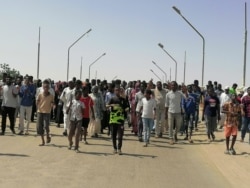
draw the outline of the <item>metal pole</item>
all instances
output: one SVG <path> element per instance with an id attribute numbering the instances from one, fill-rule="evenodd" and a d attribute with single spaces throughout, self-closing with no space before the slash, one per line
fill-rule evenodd
<path id="1" fill-rule="evenodd" d="M 37 79 L 39 79 L 39 73 L 40 59 L 40 26 L 39 28 L 39 34 L 38 47 L 38 54 L 37 67 Z"/>
<path id="2" fill-rule="evenodd" d="M 102 57 L 107 54 L 105 53 L 104 53 L 99 57 L 94 61 L 94 62 L 89 65 L 89 78 L 88 76 L 89 80 L 90 82 L 90 70 L 91 66 L 95 63 Z"/>
<path id="3" fill-rule="evenodd" d="M 243 86 L 245 86 L 246 72 L 246 61 L 247 47 L 247 5 L 245 1 L 245 33 L 244 48 L 244 58 L 243 73 Z"/>
<path id="4" fill-rule="evenodd" d="M 175 81 L 177 81 L 177 61 L 165 50 L 163 45 L 160 43 L 157 45 L 164 50 L 163 51 L 175 62 Z"/>
<path id="5" fill-rule="evenodd" d="M 68 57 L 67 70 L 67 80 L 68 82 L 69 72 L 69 61 L 70 51 L 71 47 L 75 45 L 80 39 L 92 30 L 93 29 L 89 29 L 89 30 L 79 37 L 74 43 L 69 46 L 68 51 Z"/>
<path id="6" fill-rule="evenodd" d="M 150 70 L 161 82 L 161 78 L 151 69 Z"/>
<path id="7" fill-rule="evenodd" d="M 80 80 L 82 80 L 82 58 L 81 56 L 81 60 L 80 73 Z"/>
<path id="8" fill-rule="evenodd" d="M 203 51 L 202 66 L 202 87 L 204 84 L 204 66 L 205 50 L 205 40 L 204 38 L 198 30 L 184 17 L 181 13 L 179 9 L 174 6 L 172 7 L 177 13 L 178 14 L 193 28 L 191 29 L 194 29 L 198 35 L 202 38 L 203 42 Z"/>
<path id="9" fill-rule="evenodd" d="M 171 67 L 170 69 L 170 82 L 171 80 Z"/>
<path id="10" fill-rule="evenodd" d="M 165 77 L 165 84 L 167 81 L 167 76 L 166 72 L 162 69 L 153 61 L 152 62 L 153 64 L 164 73 Z"/>
<path id="11" fill-rule="evenodd" d="M 185 82 L 186 70 L 186 52 L 185 50 L 184 63 L 184 79 L 183 82 L 185 86 Z"/>

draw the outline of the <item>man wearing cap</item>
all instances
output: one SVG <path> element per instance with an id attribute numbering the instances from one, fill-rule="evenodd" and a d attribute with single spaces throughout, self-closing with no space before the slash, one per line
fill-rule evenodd
<path id="1" fill-rule="evenodd" d="M 222 109 L 223 105 L 231 100 L 230 98 L 229 89 L 230 89 L 229 86 L 227 86 L 224 88 L 224 92 L 220 95 L 219 100 L 220 98 L 220 106 L 221 108 L 219 109 Z M 220 123 L 219 121 L 220 127 L 219 127 L 221 130 L 224 125 L 225 118 L 225 114 L 221 112 L 220 111 L 221 118 Z"/>

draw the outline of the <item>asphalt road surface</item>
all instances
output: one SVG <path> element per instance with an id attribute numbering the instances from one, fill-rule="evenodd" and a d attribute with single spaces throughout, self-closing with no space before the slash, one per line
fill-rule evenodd
<path id="1" fill-rule="evenodd" d="M 68 144 L 67 137 L 62 136 L 63 128 L 57 128 L 52 122 L 51 126 L 52 142 L 43 147 L 38 146 L 41 142 L 40 137 L 36 136 L 35 127 L 35 123 L 31 123 L 31 128 L 30 135 L 26 136 L 13 135 L 7 127 L 5 136 L 0 136 L 0 187 L 7 188 L 17 188 L 21 187 L 30 188 L 82 187 L 89 188 L 151 188 L 149 187 L 158 188 L 164 187 L 182 188 L 197 187 L 212 188 L 249 187 L 250 173 L 250 146 L 247 142 L 241 143 L 237 140 L 235 148 L 238 155 L 233 156 L 224 154 L 225 146 L 224 136 L 222 131 L 216 132 L 216 140 L 211 143 L 207 142 L 204 125 L 200 123 L 198 132 L 194 132 L 193 137 L 194 143 L 191 144 L 183 140 L 184 136 L 179 136 L 179 142 L 174 145 L 169 145 L 169 141 L 165 133 L 162 138 L 156 138 L 152 137 L 148 147 L 143 147 L 143 143 L 139 142 L 137 138 L 131 133 L 129 128 L 126 128 L 122 149 L 123 155 L 114 155 L 111 140 L 106 134 L 102 134 L 99 138 L 88 138 L 89 145 L 80 142 L 80 154 L 67 149 Z"/>

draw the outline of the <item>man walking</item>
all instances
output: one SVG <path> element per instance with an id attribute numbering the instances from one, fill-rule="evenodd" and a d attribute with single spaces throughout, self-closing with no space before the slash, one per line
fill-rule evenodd
<path id="1" fill-rule="evenodd" d="M 177 134 L 180 128 L 182 121 L 182 114 L 181 116 L 182 111 L 181 106 L 181 102 L 184 97 L 184 96 L 181 92 L 177 90 L 178 86 L 177 82 L 173 81 L 171 83 L 171 91 L 167 93 L 166 98 L 166 104 L 165 102 L 166 111 L 165 109 L 166 119 L 168 119 L 169 128 L 169 132 L 170 144 L 173 145 L 174 143 L 178 141 L 177 136 Z M 173 131 L 174 127 L 174 122 L 175 124 L 175 131 Z"/>
<path id="2" fill-rule="evenodd" d="M 0 134 L 4 135 L 5 133 L 6 125 L 6 121 L 7 115 L 8 115 L 10 123 L 10 128 L 13 134 L 15 134 L 15 128 L 14 130 L 15 124 L 15 112 L 17 105 L 17 99 L 18 91 L 16 87 L 11 83 L 11 78 L 12 77 L 8 76 L 6 78 L 6 85 L 3 86 L 3 99 L 1 109 L 2 107 L 2 133 Z"/>
<path id="3" fill-rule="evenodd" d="M 107 107 L 111 107 L 110 116 L 110 125 L 112 136 L 113 146 L 114 150 L 113 152 L 115 155 L 118 151 L 119 156 L 120 155 L 122 154 L 121 147 L 122 149 L 122 142 L 124 130 L 125 111 L 129 109 L 128 103 L 125 100 L 125 99 L 120 96 L 120 87 L 118 86 L 116 86 L 114 91 L 115 95 L 115 96 L 112 97 Z M 118 138 L 118 145 L 117 142 L 117 136 Z"/>
<path id="4" fill-rule="evenodd" d="M 19 93 L 20 99 L 21 97 L 20 112 L 20 116 L 19 120 L 20 124 L 20 131 L 18 134 L 18 135 L 22 135 L 24 132 L 24 121 L 26 118 L 26 130 L 25 134 L 28 135 L 29 133 L 29 125 L 31 118 L 32 109 L 33 101 L 35 94 L 35 89 L 34 85 L 30 83 L 29 77 L 27 75 L 24 80 L 24 85 L 21 86 Z"/>

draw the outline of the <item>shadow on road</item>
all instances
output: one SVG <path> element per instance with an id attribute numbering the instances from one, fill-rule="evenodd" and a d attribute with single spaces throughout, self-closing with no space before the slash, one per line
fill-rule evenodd
<path id="1" fill-rule="evenodd" d="M 154 158 L 158 157 L 153 155 L 149 155 L 135 154 L 124 153 L 121 155 L 135 157 L 142 158 L 146 158 L 146 157 L 150 158 Z"/>
<path id="2" fill-rule="evenodd" d="M 31 157 L 29 155 L 19 154 L 3 153 L 0 153 L 0 156 L 4 156 L 17 157 Z"/>

